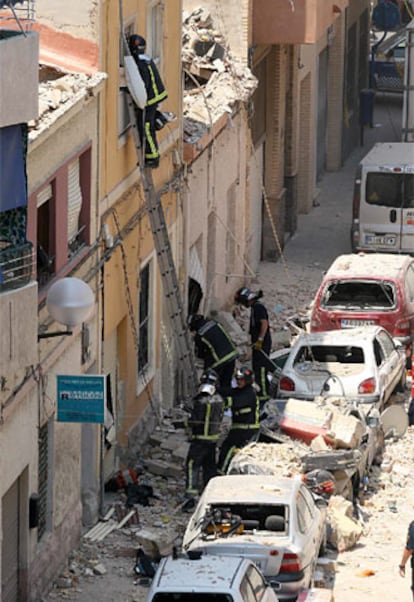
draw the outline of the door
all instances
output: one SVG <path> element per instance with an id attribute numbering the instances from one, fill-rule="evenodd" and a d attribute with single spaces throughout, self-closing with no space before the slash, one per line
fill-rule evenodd
<path id="1" fill-rule="evenodd" d="M 4 602 L 19 602 L 20 598 L 19 595 L 19 482 L 17 479 L 2 498 L 2 538 L 1 591 L 0 599 Z"/>
<path id="2" fill-rule="evenodd" d="M 402 189 L 401 193 L 402 197 L 401 237 L 401 244 L 400 248 L 402 252 L 412 253 L 414 250 L 414 166 L 406 166 L 402 181 Z"/>
<path id="3" fill-rule="evenodd" d="M 360 247 L 369 250 L 397 252 L 401 249 L 401 240 L 403 209 L 403 184 L 404 174 L 400 171 L 394 172 L 392 167 L 383 167 L 381 171 L 367 171 L 363 168 L 361 186 L 360 221 Z"/>

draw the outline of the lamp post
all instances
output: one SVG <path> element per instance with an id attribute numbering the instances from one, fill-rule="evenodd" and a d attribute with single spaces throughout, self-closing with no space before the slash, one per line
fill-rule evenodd
<path id="1" fill-rule="evenodd" d="M 59 331 L 48 333 L 38 333 L 38 340 L 52 337 L 68 335 L 72 335 L 72 328 L 80 324 L 86 320 L 92 312 L 95 302 L 94 294 L 90 286 L 79 278 L 68 277 L 55 282 L 50 288 L 47 295 L 46 302 L 47 307 L 50 314 L 54 320 L 67 327 L 67 331 Z"/>

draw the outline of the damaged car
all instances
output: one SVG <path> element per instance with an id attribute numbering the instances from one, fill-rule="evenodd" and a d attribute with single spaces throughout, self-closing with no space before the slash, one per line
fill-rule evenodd
<path id="1" fill-rule="evenodd" d="M 291 349 L 280 376 L 278 391 L 278 397 L 311 400 L 319 396 L 329 397 L 334 396 L 347 397 L 356 401 L 360 404 L 369 404 L 381 411 L 390 399 L 394 392 L 405 391 L 406 382 L 405 351 L 401 344 L 390 336 L 384 328 L 377 326 L 365 326 L 357 328 L 306 333 L 299 335 Z"/>
<path id="2" fill-rule="evenodd" d="M 295 600 L 300 592 L 311 586 L 318 556 L 324 554 L 326 542 L 326 500 L 314 496 L 299 476 L 290 477 L 279 477 L 264 475 L 225 475 L 211 479 L 205 489 L 187 526 L 183 541 L 183 551 L 194 551 L 223 556 L 242 556 L 251 560 L 257 565 L 276 592 L 279 600 Z"/>

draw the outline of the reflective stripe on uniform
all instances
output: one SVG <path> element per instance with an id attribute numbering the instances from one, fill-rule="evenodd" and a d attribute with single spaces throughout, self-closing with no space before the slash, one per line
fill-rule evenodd
<path id="1" fill-rule="evenodd" d="M 223 461 L 221 468 L 222 473 L 225 474 L 232 458 L 235 454 L 241 448 L 235 447 L 237 446 L 232 446 L 228 451 Z"/>
<path id="2" fill-rule="evenodd" d="M 191 458 L 188 463 L 187 470 L 187 483 L 186 492 L 189 493 L 194 494 L 198 494 L 198 489 L 194 489 L 193 478 L 193 466 L 194 462 Z"/>
<path id="3" fill-rule="evenodd" d="M 154 97 L 148 100 L 147 103 L 148 106 L 159 103 L 167 97 L 167 93 L 164 89 L 164 91 L 160 93 L 157 86 L 153 70 L 151 66 L 152 65 L 148 65 L 148 70 L 150 74 L 151 80 L 152 89 L 154 93 Z"/>
<path id="4" fill-rule="evenodd" d="M 153 139 L 151 135 L 150 126 L 150 125 L 147 121 L 145 124 L 145 131 L 146 145 L 150 148 L 150 152 L 145 151 L 145 158 L 148 159 L 155 159 L 159 157 L 159 152 Z"/>

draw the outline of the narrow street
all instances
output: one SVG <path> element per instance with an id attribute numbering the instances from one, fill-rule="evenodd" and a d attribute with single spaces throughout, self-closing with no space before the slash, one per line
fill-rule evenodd
<path id="1" fill-rule="evenodd" d="M 375 142 L 400 140 L 401 98 L 387 97 L 377 99 L 374 117 L 375 128 L 366 128 L 364 134 L 364 146 L 355 150 L 342 169 L 336 173 L 326 173 L 319 184 L 319 195 L 311 213 L 300 216 L 296 234 L 286 243 L 283 259 L 276 263 L 262 262 L 258 281 L 249 284 L 253 289 L 263 288 L 264 300 L 269 310 L 273 332 L 283 328 L 286 318 L 295 313 L 305 311 L 319 283 L 323 273 L 338 254 L 350 252 L 350 233 L 353 181 L 355 168 L 359 160 Z M 411 598 L 409 569 L 404 580 L 397 574 L 408 525 L 413 513 L 411 465 L 414 454 L 414 433 L 409 430 L 401 441 L 388 441 L 385 454 L 395 462 L 392 474 L 377 470 L 362 501 L 363 536 L 353 549 L 338 554 L 331 552 L 330 557 L 336 561 L 336 572 L 333 582 L 326 585 L 334 588 L 335 602 L 348 602 L 358 597 L 359 602 L 369 602 L 380 597 L 386 590 L 388 602 L 408 602 Z M 102 542 L 92 545 L 84 543 L 72 562 L 72 573 L 76 576 L 75 585 L 65 587 L 64 577 L 43 602 L 62 599 L 83 602 L 94 600 L 102 602 L 140 602 L 146 599 L 147 587 L 138 584 L 133 572 L 134 556 L 137 545 L 133 535 L 128 529 L 110 533 Z M 189 515 L 176 513 L 175 506 L 182 490 L 180 479 L 167 479 L 154 506 L 140 510 L 142 528 L 161 527 L 163 522 L 174 524 L 179 537 Z M 105 567 L 101 574 L 83 570 L 90 560 Z"/>

